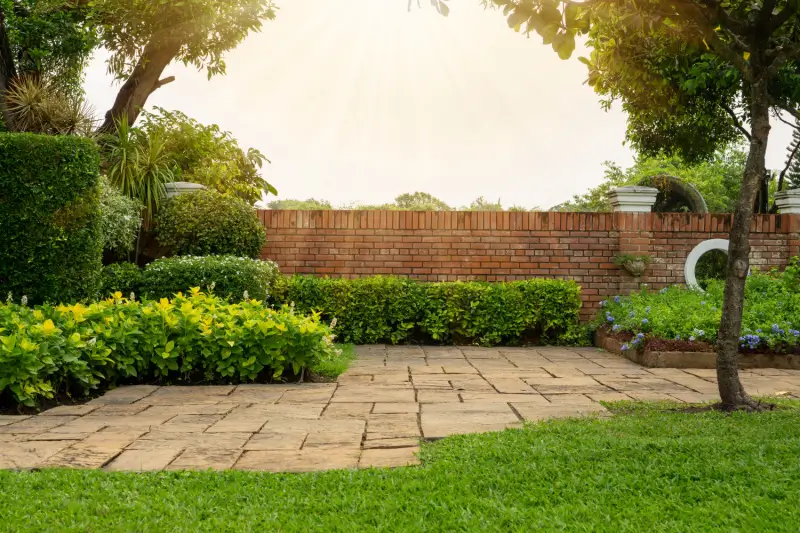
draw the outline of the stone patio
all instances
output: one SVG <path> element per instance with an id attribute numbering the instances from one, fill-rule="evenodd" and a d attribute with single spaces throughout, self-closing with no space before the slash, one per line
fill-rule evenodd
<path id="1" fill-rule="evenodd" d="M 607 410 L 598 402 L 627 399 L 696 402 L 716 399 L 715 370 L 646 369 L 624 358 L 595 349 L 360 346 L 357 361 L 336 383 L 321 384 L 161 387 L 144 385 L 121 387 L 84 405 L 57 407 L 36 416 L 0 416 L 0 468 L 30 468 L 53 467 L 96 468 L 112 471 L 139 471 L 193 469 L 231 469 L 297 472 L 341 468 L 389 467 L 416 464 L 420 440 L 434 440 L 453 434 L 493 431 L 522 426 L 522 421 L 591 414 L 603 416 Z M 764 369 L 742 372 L 742 381 L 750 393 L 757 395 L 782 395 L 800 397 L 800 371 Z"/>

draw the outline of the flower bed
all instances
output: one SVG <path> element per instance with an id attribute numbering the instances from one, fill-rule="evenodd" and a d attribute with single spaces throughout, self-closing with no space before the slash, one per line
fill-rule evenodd
<path id="1" fill-rule="evenodd" d="M 299 316 L 288 305 L 274 311 L 255 299 L 233 304 L 194 288 L 190 293 L 156 301 L 139 301 L 123 298 L 120 293 L 98 303 L 31 307 L 11 302 L 0 304 L 0 405 L 19 404 L 33 407 L 40 399 L 63 395 L 78 396 L 121 383 L 231 383 L 263 381 L 295 376 L 321 359 L 329 358 L 334 351 L 330 328 L 320 322 L 318 315 Z"/>
<path id="2" fill-rule="evenodd" d="M 676 366 L 712 369 L 715 365 L 714 345 L 721 316 L 723 283 L 711 281 L 706 292 L 679 287 L 671 287 L 658 292 L 642 291 L 626 297 L 619 296 L 602 303 L 602 310 L 595 322 L 597 330 L 596 341 L 599 346 L 622 354 L 647 366 Z M 781 273 L 754 273 L 747 279 L 742 332 L 740 339 L 741 366 L 748 367 L 800 368 L 800 283 L 800 270 L 796 262 Z"/>

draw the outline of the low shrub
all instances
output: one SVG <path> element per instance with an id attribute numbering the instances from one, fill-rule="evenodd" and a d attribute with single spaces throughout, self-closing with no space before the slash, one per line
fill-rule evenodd
<path id="1" fill-rule="evenodd" d="M 198 256 L 227 254 L 255 258 L 259 257 L 266 240 L 264 229 L 253 207 L 238 198 L 207 190 L 195 192 L 176 196 L 169 200 L 159 211 L 156 221 L 156 237 L 160 245 L 169 248 L 174 255 L 191 255 Z"/>
<path id="2" fill-rule="evenodd" d="M 706 292 L 678 286 L 666 288 L 656 292 L 644 290 L 625 297 L 617 296 L 603 303 L 603 308 L 594 323 L 595 327 L 608 327 L 612 333 L 627 334 L 632 338 L 626 348 L 642 348 L 653 339 L 685 343 L 703 343 L 707 350 L 717 339 L 722 310 L 724 282 L 717 280 L 709 280 Z M 800 267 L 796 262 L 781 273 L 775 271 L 768 273 L 754 272 L 747 278 L 740 349 L 744 352 L 767 350 L 777 352 L 791 351 L 800 345 L 800 286 L 797 282 Z"/>
<path id="3" fill-rule="evenodd" d="M 159 259 L 149 264 L 143 269 L 139 289 L 143 297 L 152 298 L 168 297 L 180 291 L 186 291 L 193 287 L 201 287 L 205 290 L 211 290 L 219 296 L 235 301 L 245 298 L 245 292 L 251 298 L 264 301 L 268 298 L 273 284 L 281 275 L 275 262 L 231 256 L 208 256 L 204 257 L 180 256 Z"/>
<path id="4" fill-rule="evenodd" d="M 13 293 L 16 298 L 25 295 L 32 302 L 74 301 L 94 297 L 98 291 L 102 259 L 102 244 L 98 195 L 99 157 L 96 145 L 87 138 L 7 133 L 0 136 L 0 294 Z"/>
<path id="5" fill-rule="evenodd" d="M 137 295 L 141 293 L 142 275 L 141 269 L 135 263 L 124 262 L 107 265 L 103 269 L 101 279 L 100 297 L 105 298 L 117 292 L 127 295 L 133 293 Z M 177 290 L 171 293 L 158 296 L 171 296 Z"/>
<path id="6" fill-rule="evenodd" d="M 119 295 L 87 306 L 82 304 L 32 307 L 0 303 L 0 398 L 28 406 L 57 394 L 84 395 L 93 390 L 125 382 L 210 382 L 231 383 L 263 381 L 297 374 L 321 360 L 330 360 L 333 348 L 330 329 L 315 315 L 301 317 L 287 307 L 273 311 L 254 299 L 234 305 L 195 289 L 188 294 L 158 301 L 133 301 Z"/>
<path id="7" fill-rule="evenodd" d="M 142 205 L 136 200 L 125 196 L 105 179 L 101 179 L 100 208 L 101 215 L 100 220 L 103 248 L 118 255 L 132 251 L 142 223 Z"/>
<path id="8" fill-rule="evenodd" d="M 442 343 L 476 343 L 484 345 L 517 344 L 528 342 L 566 343 L 565 334 L 576 340 L 581 337 L 575 333 L 581 303 L 579 286 L 572 281 L 537 279 L 507 283 L 461 282 L 423 283 L 406 278 L 386 277 L 372 277 L 353 279 L 337 279 L 296 276 L 289 279 L 286 289 L 280 296 L 285 301 L 293 302 L 300 312 L 318 311 L 326 321 L 336 319 L 336 333 L 342 341 L 358 344 L 387 343 L 395 344 L 412 340 L 436 341 Z"/>

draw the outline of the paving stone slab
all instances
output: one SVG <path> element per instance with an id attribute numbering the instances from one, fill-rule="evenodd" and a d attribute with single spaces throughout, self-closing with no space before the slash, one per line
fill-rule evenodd
<path id="1" fill-rule="evenodd" d="M 280 472 L 306 472 L 337 469 L 353 469 L 357 467 L 361 453 L 359 448 L 344 448 L 342 449 L 324 449 L 296 451 L 245 451 L 234 466 L 235 469 Z"/>
<path id="2" fill-rule="evenodd" d="M 372 386 L 340 386 L 330 400 L 333 403 L 341 403 L 388 402 L 392 403 L 399 402 L 415 402 L 414 389 L 402 389 Z"/>
<path id="3" fill-rule="evenodd" d="M 363 449 L 405 448 L 410 447 L 415 447 L 419 445 L 420 439 L 419 437 L 408 437 L 404 438 L 393 438 L 379 439 L 365 440 L 362 445 Z"/>
<path id="4" fill-rule="evenodd" d="M 21 434 L 40 434 L 78 419 L 76 416 L 52 416 L 48 417 L 38 416 L 27 418 L 18 422 L 5 425 L 0 425 L 0 434 L 6 433 Z"/>
<path id="5" fill-rule="evenodd" d="M 18 423 L 31 418 L 31 416 L 27 415 L 0 415 L 0 426 L 6 426 Z"/>
<path id="6" fill-rule="evenodd" d="M 62 450 L 74 444 L 74 441 L 37 441 L 33 442 L 4 442 L 0 456 L 0 469 L 28 469 L 41 467 L 45 461 Z"/>
<path id="7" fill-rule="evenodd" d="M 88 403 L 92 405 L 119 404 L 130 404 L 143 399 L 156 392 L 161 387 L 148 385 L 132 385 L 117 388 L 106 392 L 103 396 L 93 399 Z"/>
<path id="8" fill-rule="evenodd" d="M 150 450 L 125 450 L 108 464 L 104 468 L 104 470 L 111 471 L 125 471 L 136 472 L 159 471 L 164 469 L 181 453 L 182 449 L 178 448 L 162 447 L 162 448 Z"/>
<path id="9" fill-rule="evenodd" d="M 412 413 L 419 413 L 419 404 L 414 402 L 396 403 L 390 403 L 380 402 L 375 404 L 372 413 L 377 414 L 389 414 Z"/>
<path id="10" fill-rule="evenodd" d="M 71 446 L 60 451 L 43 462 L 43 466 L 48 467 L 89 469 L 96 469 L 103 466 L 117 456 L 123 450 L 119 448 L 91 445 L 83 443 L 76 443 Z"/>
<path id="11" fill-rule="evenodd" d="M 366 440 L 377 440 L 403 438 L 418 438 L 420 435 L 418 416 L 415 412 L 405 414 L 373 414 L 368 417 L 366 428 Z"/>
<path id="12" fill-rule="evenodd" d="M 373 409 L 373 403 L 332 403 L 324 410 L 322 417 L 325 418 L 353 418 L 364 419 Z"/>
<path id="13" fill-rule="evenodd" d="M 254 434 L 244 445 L 245 450 L 263 451 L 274 450 L 300 450 L 304 443 L 308 434 L 306 431 L 290 432 L 271 432 L 267 432 Z"/>
<path id="14" fill-rule="evenodd" d="M 550 403 L 545 397 L 535 392 L 531 394 L 507 394 L 479 392 L 471 392 L 467 391 L 460 394 L 464 403 L 475 403 L 479 404 L 490 403 L 507 403 L 515 401 L 522 401 L 532 403 L 540 403 L 543 405 Z"/>
<path id="15" fill-rule="evenodd" d="M 65 405 L 52 408 L 40 413 L 40 416 L 82 416 L 90 413 L 100 408 L 100 405 L 93 405 L 86 404 L 82 405 Z"/>
<path id="16" fill-rule="evenodd" d="M 215 448 L 195 447 L 193 446 L 186 449 L 165 469 L 170 470 L 224 470 L 232 468 L 243 452 L 241 448 Z"/>

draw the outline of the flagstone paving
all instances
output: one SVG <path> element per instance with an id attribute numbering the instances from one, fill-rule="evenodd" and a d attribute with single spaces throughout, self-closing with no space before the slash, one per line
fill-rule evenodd
<path id="1" fill-rule="evenodd" d="M 622 357 L 595 349 L 557 348 L 398 347 L 358 346 L 356 362 L 333 384 L 313 384 L 165 387 L 145 385 L 121 387 L 83 405 L 57 407 L 35 416 L 0 416 L 0 468 L 22 469 L 48 467 L 99 468 L 111 471 L 142 471 L 196 469 L 230 469 L 297 472 L 340 468 L 388 467 L 415 464 L 420 442 L 456 434 L 492 431 L 521 427 L 523 421 L 585 415 L 606 416 L 608 411 L 598 402 L 630 399 L 699 402 L 717 398 L 714 370 L 646 369 Z M 800 397 L 800 371 L 763 369 L 742 372 L 742 381 L 751 394 Z"/>

